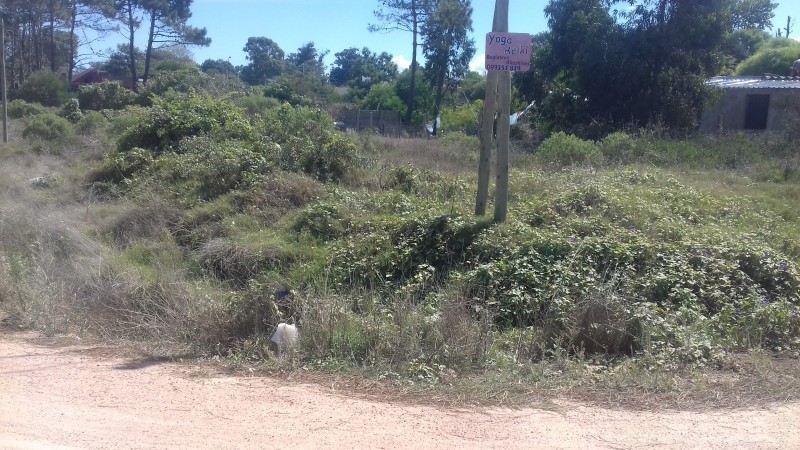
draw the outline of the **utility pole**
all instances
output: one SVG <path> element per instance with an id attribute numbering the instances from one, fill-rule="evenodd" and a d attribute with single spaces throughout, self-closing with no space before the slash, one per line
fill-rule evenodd
<path id="1" fill-rule="evenodd" d="M 487 205 L 490 168 L 491 151 L 493 144 L 497 144 L 495 201 L 494 222 L 499 223 L 506 221 L 509 186 L 509 160 L 508 156 L 510 131 L 511 71 L 488 71 L 486 95 L 482 115 L 478 183 L 478 191 L 476 201 L 476 215 L 481 216 L 485 214 Z M 509 0 L 496 0 L 493 22 L 493 32 L 508 33 Z M 492 139 L 495 131 L 495 117 L 496 119 L 496 141 Z"/>
<path id="2" fill-rule="evenodd" d="M 0 75 L 2 87 L 2 109 L 3 131 L 3 142 L 8 143 L 7 109 L 7 94 L 6 71 L 6 59 L 5 36 L 5 7 L 0 5 Z"/>
<path id="3" fill-rule="evenodd" d="M 478 177 L 478 187 L 475 212 L 475 216 L 484 216 L 487 208 L 492 148 L 494 144 L 494 129 L 497 106 L 497 93 L 499 72 L 493 71 L 488 71 L 484 106 L 481 117 L 481 132 Z M 500 2 L 496 2 L 494 14 L 492 31 L 497 32 L 507 31 L 507 14 L 505 28 L 501 18 Z"/>

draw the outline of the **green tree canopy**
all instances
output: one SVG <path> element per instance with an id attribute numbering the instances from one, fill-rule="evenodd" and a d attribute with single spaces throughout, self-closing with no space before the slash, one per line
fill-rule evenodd
<path id="1" fill-rule="evenodd" d="M 406 106 L 402 99 L 396 94 L 394 83 L 384 82 L 373 84 L 365 97 L 358 103 L 358 108 L 366 110 L 385 110 L 398 111 L 403 116 L 406 111 Z"/>
<path id="2" fill-rule="evenodd" d="M 284 62 L 284 52 L 277 43 L 266 37 L 249 37 L 243 51 L 247 54 L 246 58 L 250 61 L 249 64 L 243 67 L 241 73 L 241 77 L 244 82 L 253 85 L 265 84 L 268 80 L 281 74 L 283 70 Z"/>
<path id="3" fill-rule="evenodd" d="M 429 83 L 418 83 L 413 91 L 415 108 L 410 124 L 415 125 L 421 125 L 424 119 L 429 117 L 433 110 L 434 98 L 433 91 Z M 411 81 L 413 73 L 411 68 L 408 68 L 399 75 L 395 84 L 395 90 L 398 96 L 407 105 L 412 94 Z M 425 70 L 421 67 L 417 67 L 415 77 L 417 79 L 426 79 Z"/>
<path id="4" fill-rule="evenodd" d="M 287 67 L 306 75 L 324 76 L 325 70 L 325 66 L 323 61 L 325 57 L 329 52 L 327 50 L 321 51 L 315 47 L 314 42 L 308 42 L 302 46 L 294 53 L 289 54 L 286 58 Z"/>
<path id="5" fill-rule="evenodd" d="M 773 39 L 761 47 L 760 50 L 737 66 L 736 71 L 736 75 L 749 76 L 760 76 L 764 74 L 789 75 L 792 63 L 800 57 L 800 42 L 785 38 Z"/>
<path id="6" fill-rule="evenodd" d="M 454 88 L 462 81 L 468 72 L 470 61 L 475 53 L 475 41 L 469 37 L 469 33 L 472 29 L 472 9 L 470 0 L 439 0 L 423 26 L 423 52 L 426 58 L 426 72 L 429 81 L 434 90 L 434 118 L 439 113 L 445 93 Z M 434 126 L 434 135 L 436 130 Z"/>
<path id="7" fill-rule="evenodd" d="M 774 16 L 774 11 L 778 4 L 770 0 L 732 0 L 731 11 L 731 26 L 736 30 L 752 29 L 765 30 L 772 28 L 772 20 Z"/>
<path id="8" fill-rule="evenodd" d="M 149 20 L 147 45 L 145 49 L 145 60 L 143 76 L 143 82 L 147 83 L 150 73 L 153 51 L 159 48 L 166 48 L 176 46 L 209 46 L 212 40 L 207 37 L 207 32 L 205 28 L 199 28 L 188 25 L 187 21 L 192 15 L 190 9 L 193 0 L 139 0 L 141 6 Z"/>
<path id="9" fill-rule="evenodd" d="M 371 51 L 365 47 L 360 50 L 356 48 L 349 48 L 335 54 L 335 60 L 329 76 L 332 83 L 336 85 L 344 85 L 348 84 L 356 87 L 367 88 L 373 84 L 388 81 L 393 81 L 397 78 L 398 72 L 397 66 L 392 60 L 392 55 L 385 52 L 378 54 Z"/>
<path id="10" fill-rule="evenodd" d="M 376 32 L 406 31 L 412 34 L 412 54 L 411 67 L 418 67 L 418 51 L 421 28 L 433 10 L 434 0 L 379 0 L 382 7 L 374 12 L 375 17 L 379 20 L 379 24 L 370 24 L 369 31 Z M 406 99 L 407 103 L 405 122 L 410 124 L 415 109 L 416 71 L 410 71 L 410 93 Z"/>
<path id="11" fill-rule="evenodd" d="M 565 131 L 595 138 L 629 125 L 644 125 L 657 122 L 678 130 L 692 130 L 710 90 L 705 84 L 708 78 L 718 74 L 730 59 L 724 50 L 726 39 L 732 29 L 730 2 L 717 0 L 664 0 L 637 3 L 633 9 L 621 16 L 615 13 L 610 2 L 603 0 L 551 0 L 545 10 L 550 30 L 546 35 L 546 44 L 534 46 L 534 70 L 532 74 L 515 78 L 523 95 L 539 104 L 537 114 L 550 131 Z"/>
<path id="12" fill-rule="evenodd" d="M 207 73 L 212 72 L 225 75 L 233 75 L 237 74 L 237 70 L 228 60 L 218 59 L 214 60 L 210 59 L 207 59 L 201 63 L 200 68 L 202 71 Z"/>

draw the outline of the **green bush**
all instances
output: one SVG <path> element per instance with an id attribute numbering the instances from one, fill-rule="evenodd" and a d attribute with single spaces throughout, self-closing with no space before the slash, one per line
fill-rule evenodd
<path id="1" fill-rule="evenodd" d="M 80 120 L 83 115 L 80 109 L 79 102 L 76 98 L 71 98 L 66 101 L 62 107 L 60 115 L 65 118 L 72 123 L 76 123 Z"/>
<path id="2" fill-rule="evenodd" d="M 262 95 L 255 94 L 243 97 L 236 102 L 245 112 L 248 116 L 263 115 L 268 110 L 280 106 L 280 101 L 271 97 L 266 97 Z"/>
<path id="3" fill-rule="evenodd" d="M 47 140 L 57 140 L 69 136 L 74 131 L 71 123 L 65 119 L 52 113 L 45 113 L 30 118 L 26 124 L 22 134 L 23 138 L 27 138 L 32 137 Z"/>
<path id="4" fill-rule="evenodd" d="M 483 100 L 478 100 L 474 102 L 453 108 L 444 108 L 442 111 L 442 123 L 441 130 L 446 132 L 457 131 L 467 135 L 477 135 L 481 112 L 483 108 Z"/>
<path id="5" fill-rule="evenodd" d="M 394 85 L 387 82 L 374 84 L 367 94 L 358 104 L 358 109 L 369 110 L 389 110 L 398 111 L 403 116 L 405 115 L 407 108 L 406 104 L 396 94 Z"/>
<path id="6" fill-rule="evenodd" d="M 82 135 L 90 135 L 96 131 L 105 129 L 108 125 L 108 120 L 100 112 L 94 111 L 89 111 L 88 113 L 84 114 L 76 124 L 75 128 L 78 133 Z"/>
<path id="7" fill-rule="evenodd" d="M 16 95 L 19 98 L 28 102 L 36 102 L 46 106 L 60 106 L 69 98 L 67 82 L 57 74 L 49 71 L 40 71 L 32 74 L 22 85 Z"/>
<path id="8" fill-rule="evenodd" d="M 739 75 L 760 76 L 766 73 L 770 73 L 780 75 L 789 75 L 792 64 L 800 54 L 800 44 L 790 39 L 774 39 L 760 48 L 756 53 L 740 63 L 736 68 L 735 73 Z"/>
<path id="9" fill-rule="evenodd" d="M 174 150 L 180 141 L 188 137 L 204 135 L 210 135 L 220 139 L 255 140 L 253 127 L 236 106 L 226 101 L 200 95 L 191 95 L 167 99 L 157 99 L 152 108 L 143 110 L 138 120 L 121 133 L 118 143 L 119 151 L 127 151 L 136 147 L 145 148 L 158 153 Z"/>
<path id="10" fill-rule="evenodd" d="M 137 99 L 137 104 L 145 106 L 151 106 L 153 96 L 166 97 L 178 94 L 189 94 L 204 91 L 211 78 L 197 68 L 162 72 L 158 73 L 149 79 L 139 92 Z"/>
<path id="11" fill-rule="evenodd" d="M 87 181 L 91 183 L 102 182 L 120 183 L 135 176 L 139 173 L 151 167 L 154 162 L 153 154 L 149 151 L 144 149 L 134 148 L 127 152 L 108 155 L 100 162 L 91 168 L 87 176 Z"/>
<path id="12" fill-rule="evenodd" d="M 27 103 L 25 100 L 17 99 L 8 103 L 8 116 L 12 118 L 22 118 L 34 116 L 46 112 L 46 109 L 41 105 L 37 103 Z"/>
<path id="13" fill-rule="evenodd" d="M 614 164 L 628 164 L 636 162 L 646 154 L 646 141 L 634 137 L 624 132 L 616 132 L 607 136 L 598 144 L 600 151 L 607 162 Z"/>
<path id="14" fill-rule="evenodd" d="M 304 231 L 309 233 L 316 238 L 326 241 L 336 239 L 343 235 L 347 227 L 347 219 L 336 204 L 325 202 L 319 202 L 308 206 L 305 209 L 296 220 L 293 228 L 297 231 Z"/>
<path id="15" fill-rule="evenodd" d="M 289 104 L 293 106 L 304 106 L 308 107 L 314 104 L 313 100 L 295 91 L 295 86 L 290 80 L 284 79 L 279 79 L 281 80 L 268 82 L 263 91 L 265 97 L 273 98 Z"/>
<path id="16" fill-rule="evenodd" d="M 120 136 L 125 133 L 128 129 L 138 125 L 142 120 L 143 117 L 148 113 L 148 109 L 136 106 L 131 106 L 122 111 L 113 112 L 109 114 L 110 110 L 103 110 L 101 113 L 109 119 L 109 134 L 113 136 Z"/>
<path id="17" fill-rule="evenodd" d="M 120 110 L 135 103 L 136 94 L 132 91 L 122 86 L 119 82 L 113 81 L 104 81 L 100 83 L 79 86 L 78 97 L 82 109 L 97 111 L 105 109 Z"/>
<path id="18" fill-rule="evenodd" d="M 272 170 L 269 151 L 258 152 L 248 143 L 237 141 L 218 142 L 207 136 L 195 136 L 187 138 L 178 145 L 176 154 L 163 157 L 159 164 L 165 168 L 167 180 L 180 186 L 183 193 L 195 196 L 205 200 L 209 200 L 237 189 L 245 190 Z"/>
<path id="19" fill-rule="evenodd" d="M 539 148 L 537 152 L 537 159 L 546 164 L 562 167 L 577 165 L 595 165 L 599 163 L 602 155 L 598 147 L 594 142 L 581 139 L 575 136 L 566 134 L 562 132 L 558 132 L 546 139 Z"/>
<path id="20" fill-rule="evenodd" d="M 261 133 L 280 146 L 277 164 L 281 169 L 292 172 L 304 172 L 321 181 L 341 181 L 348 171 L 359 164 L 359 157 L 356 146 L 350 138 L 334 130 L 332 118 L 325 112 L 315 108 L 299 107 L 295 108 L 288 104 L 284 104 L 279 107 L 268 111 L 261 120 Z"/>

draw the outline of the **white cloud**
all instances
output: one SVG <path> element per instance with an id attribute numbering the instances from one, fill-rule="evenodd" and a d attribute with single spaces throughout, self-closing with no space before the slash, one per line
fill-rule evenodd
<path id="1" fill-rule="evenodd" d="M 470 61 L 469 68 L 472 71 L 478 72 L 485 75 L 485 53 L 476 54 L 474 58 Z"/>
<path id="2" fill-rule="evenodd" d="M 402 55 L 397 55 L 392 58 L 392 60 L 398 67 L 400 71 L 402 71 L 410 67 L 411 63 L 411 62 Z"/>

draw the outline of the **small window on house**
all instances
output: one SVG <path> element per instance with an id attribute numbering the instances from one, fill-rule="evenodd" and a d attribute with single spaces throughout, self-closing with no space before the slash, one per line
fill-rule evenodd
<path id="1" fill-rule="evenodd" d="M 765 130 L 767 126 L 769 109 L 770 95 L 766 94 L 753 94 L 746 97 L 746 107 L 744 128 L 751 130 Z"/>

